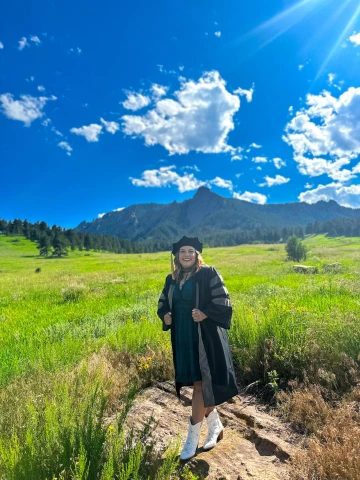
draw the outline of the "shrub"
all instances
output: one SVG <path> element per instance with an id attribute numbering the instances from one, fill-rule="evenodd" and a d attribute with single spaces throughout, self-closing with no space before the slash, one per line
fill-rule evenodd
<path id="1" fill-rule="evenodd" d="M 300 239 L 293 235 L 293 236 L 289 237 L 289 238 L 286 244 L 285 249 L 287 253 L 290 260 L 297 261 L 305 260 L 306 258 L 306 252 L 307 254 L 306 248 L 302 243 Z"/>

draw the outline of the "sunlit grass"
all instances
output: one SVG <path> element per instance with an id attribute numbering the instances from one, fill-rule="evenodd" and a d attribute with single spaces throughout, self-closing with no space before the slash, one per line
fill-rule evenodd
<path id="1" fill-rule="evenodd" d="M 6 463 L 0 463 L 0 478 L 26 478 L 43 479 L 43 471 L 58 475 L 58 463 L 66 461 L 68 470 L 87 468 L 88 451 L 79 440 L 68 443 L 73 452 L 61 460 L 58 447 L 64 439 L 57 417 L 79 439 L 93 419 L 83 416 L 91 398 L 93 365 L 103 365 L 97 381 L 107 400 L 104 418 L 117 412 L 130 388 L 138 389 L 160 380 L 172 378 L 172 359 L 169 333 L 162 332 L 161 323 L 156 314 L 157 301 L 170 267 L 168 252 L 137 255 L 120 255 L 95 252 L 69 252 L 69 257 L 58 259 L 40 259 L 36 246 L 23 238 L 0 236 L 0 443 Z M 281 388 L 294 379 L 311 381 L 339 393 L 346 391 L 352 386 L 359 371 L 360 337 L 359 321 L 360 315 L 360 239 L 313 236 L 306 239 L 309 252 L 306 264 L 318 267 L 318 275 L 302 275 L 293 273 L 293 262 L 286 262 L 284 245 L 246 245 L 228 248 L 205 249 L 203 256 L 207 263 L 216 267 L 223 276 L 234 306 L 234 313 L 230 337 L 239 383 L 245 385 L 258 380 L 264 385 L 275 378 Z M 78 394 L 80 420 L 71 414 L 73 398 L 64 385 L 72 385 L 78 381 L 85 385 Z M 108 447 L 103 424 L 95 441 L 99 452 L 108 452 L 120 446 Z M 341 261 L 341 273 L 325 273 L 324 265 Z M 44 447 L 39 432 L 50 428 L 54 438 Z M 102 461 L 97 466 L 108 472 L 116 466 Z M 36 462 L 40 449 L 45 456 L 40 467 Z M 48 407 L 35 403 L 37 398 L 48 399 Z M 68 473 L 64 478 L 91 478 L 83 472 L 83 477 Z M 75 464 L 70 462 L 73 455 L 82 460 Z M 121 437 L 121 430 L 116 430 L 117 439 Z M 9 398 L 16 398 L 16 402 L 9 403 Z M 95 448 L 91 440 L 89 448 Z"/>

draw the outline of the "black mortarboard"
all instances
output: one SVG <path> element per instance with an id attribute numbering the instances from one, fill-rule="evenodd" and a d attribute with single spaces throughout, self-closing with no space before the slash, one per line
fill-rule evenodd
<path id="1" fill-rule="evenodd" d="M 181 247 L 186 246 L 191 246 L 196 250 L 201 253 L 202 251 L 203 245 L 199 240 L 197 237 L 190 238 L 186 236 L 183 236 L 178 242 L 173 244 L 172 254 L 174 255 L 178 252 Z"/>

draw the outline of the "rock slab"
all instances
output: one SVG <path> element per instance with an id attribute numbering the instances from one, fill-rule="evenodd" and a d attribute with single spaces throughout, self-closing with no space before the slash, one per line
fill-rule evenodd
<path id="1" fill-rule="evenodd" d="M 201 447 L 206 437 L 207 427 L 203 424 L 199 446 L 196 456 L 188 462 L 192 472 L 205 480 L 285 480 L 289 479 L 288 462 L 296 448 L 297 439 L 287 426 L 281 423 L 279 419 L 265 412 L 265 408 L 250 398 L 237 396 L 229 402 L 217 407 L 224 426 L 224 437 L 215 448 L 209 451 L 203 451 Z M 192 388 L 183 388 L 181 403 L 176 397 L 173 385 L 168 381 L 146 390 L 137 398 L 128 415 L 128 426 L 136 430 L 142 428 L 151 416 L 156 420 L 156 427 L 154 432 L 157 448 L 164 448 L 179 435 L 182 445 L 186 438 L 188 418 L 191 413 Z"/>

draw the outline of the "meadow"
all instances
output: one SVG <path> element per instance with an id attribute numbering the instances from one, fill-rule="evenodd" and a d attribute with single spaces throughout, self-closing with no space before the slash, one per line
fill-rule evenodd
<path id="1" fill-rule="evenodd" d="M 21 237 L 7 237 L 0 235 L 0 479 L 20 480 L 161 478 L 192 478 L 191 474 L 178 465 L 176 440 L 165 452 L 154 452 L 150 424 L 139 435 L 124 431 L 124 422 L 131 400 L 139 390 L 157 381 L 172 378 L 172 364 L 169 334 L 161 331 L 161 323 L 156 314 L 157 301 L 169 268 L 169 253 L 119 255 L 96 252 L 74 251 L 64 258 L 40 258 L 35 244 Z M 304 240 L 310 252 L 305 264 L 319 267 L 318 275 L 301 275 L 293 272 L 293 262 L 286 261 L 284 245 L 246 245 L 228 248 L 204 249 L 204 262 L 219 269 L 229 290 L 234 309 L 230 338 L 239 383 L 270 400 L 301 432 L 322 435 L 332 412 L 333 403 L 358 399 L 356 387 L 360 362 L 360 238 L 313 236 Z M 308 400 L 310 406 L 323 401 L 321 412 L 330 409 L 316 429 L 304 412 L 299 419 L 299 412 Z M 329 273 L 324 270 L 325 264 L 342 262 L 341 272 Z M 316 476 L 293 477 L 330 479 L 325 468 Z M 297 461 L 315 468 L 308 456 Z M 356 479 L 349 466 L 349 473 L 337 478 Z M 359 426 L 358 419 L 351 415 L 354 430 Z M 309 449 L 324 448 L 324 440 Z"/>

